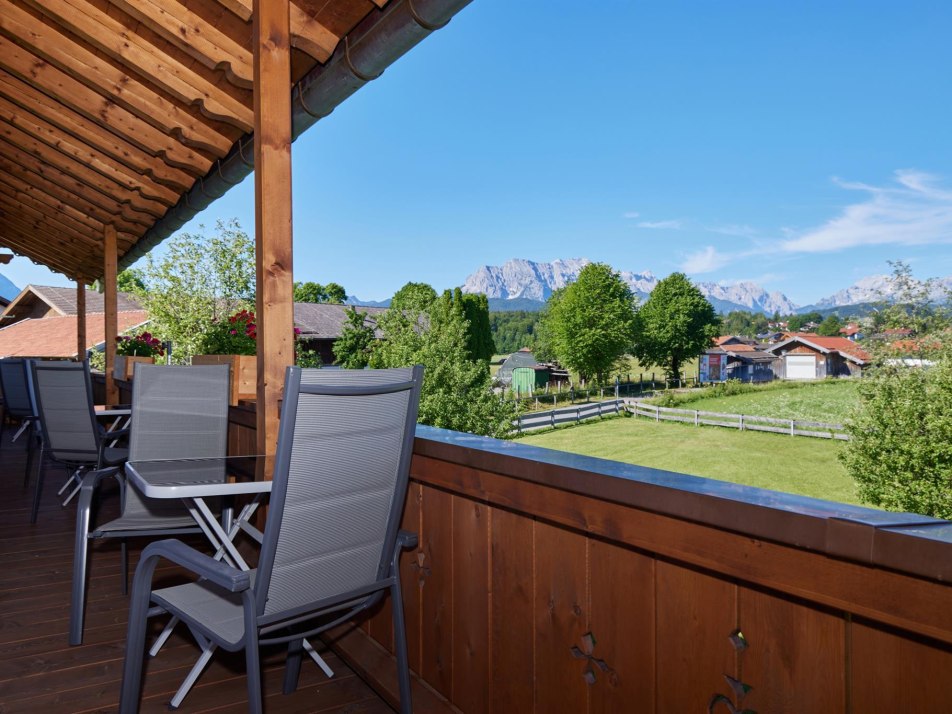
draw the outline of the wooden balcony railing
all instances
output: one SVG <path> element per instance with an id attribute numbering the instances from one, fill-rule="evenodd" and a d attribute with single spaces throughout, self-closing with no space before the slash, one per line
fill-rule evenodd
<path id="1" fill-rule="evenodd" d="M 910 514 L 897 514 L 795 496 L 419 426 L 403 526 L 420 534 L 419 549 L 404 556 L 402 570 L 412 669 L 423 683 L 440 696 L 464 712 L 817 712 L 952 712 L 952 523 Z M 391 615 L 386 604 L 366 621 L 335 631 L 334 646 L 360 672 L 394 696 Z M 254 449 L 254 407 L 232 409 L 232 450 Z"/>

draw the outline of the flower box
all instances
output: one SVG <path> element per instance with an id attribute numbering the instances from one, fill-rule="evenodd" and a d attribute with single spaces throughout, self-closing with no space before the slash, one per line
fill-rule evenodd
<path id="1" fill-rule="evenodd" d="M 227 355 L 196 355 L 192 357 L 192 365 L 206 365 L 227 364 L 230 368 L 230 394 L 229 403 L 237 406 L 239 399 L 255 399 L 257 391 L 257 357 L 253 355 L 245 355 L 229 354 Z"/>
<path id="2" fill-rule="evenodd" d="M 128 380 L 132 379 L 135 362 L 154 364 L 155 361 L 153 357 L 148 357 L 125 355 L 116 355 L 114 365 L 113 378 L 117 380 Z"/>

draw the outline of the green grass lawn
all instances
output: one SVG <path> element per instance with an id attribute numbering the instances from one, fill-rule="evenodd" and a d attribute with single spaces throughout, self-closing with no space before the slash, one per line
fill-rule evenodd
<path id="1" fill-rule="evenodd" d="M 742 432 L 721 428 L 653 422 L 638 418 L 619 418 L 521 437 L 518 441 L 532 445 L 667 470 L 847 503 L 859 503 L 855 485 L 836 458 L 842 443 L 826 440 L 764 433 Z"/>
<path id="2" fill-rule="evenodd" d="M 856 380 L 844 380 L 840 379 L 806 383 L 790 383 L 776 384 L 781 388 L 771 387 L 748 393 L 722 397 L 693 400 L 683 405 L 687 409 L 779 418 L 784 418 L 842 424 L 858 401 L 858 384 Z"/>

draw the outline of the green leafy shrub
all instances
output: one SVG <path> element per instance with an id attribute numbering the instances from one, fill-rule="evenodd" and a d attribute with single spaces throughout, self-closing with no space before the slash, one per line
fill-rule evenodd
<path id="1" fill-rule="evenodd" d="M 952 519 L 952 344 L 947 336 L 944 344 L 931 355 L 934 365 L 926 368 L 905 365 L 901 360 L 885 360 L 862 381 L 860 387 L 860 405 L 845 427 L 852 438 L 839 457 L 848 472 L 857 482 L 861 499 L 889 510 L 909 511 L 939 518 Z"/>

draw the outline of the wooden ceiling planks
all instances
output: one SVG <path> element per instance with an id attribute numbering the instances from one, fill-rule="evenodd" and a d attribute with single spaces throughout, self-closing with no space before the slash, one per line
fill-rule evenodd
<path id="1" fill-rule="evenodd" d="M 0 0 L 0 244 L 84 283 L 103 275 L 103 231 L 115 226 L 120 257 L 226 156 L 253 128 L 252 0 Z M 388 0 L 293 0 L 290 9 L 293 82 L 332 56 L 346 33 Z"/>

